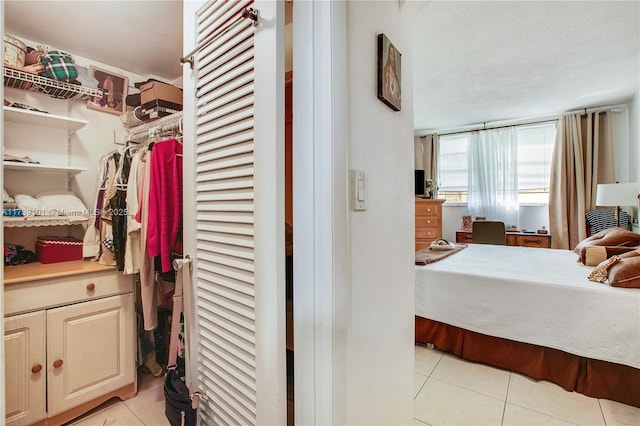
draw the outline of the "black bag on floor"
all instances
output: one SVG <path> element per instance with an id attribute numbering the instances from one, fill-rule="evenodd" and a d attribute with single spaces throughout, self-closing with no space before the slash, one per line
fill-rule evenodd
<path id="1" fill-rule="evenodd" d="M 196 416 L 197 410 L 193 408 L 189 390 L 178 374 L 177 369 L 172 369 L 167 371 L 164 384 L 165 406 L 165 415 L 172 426 L 191 426 L 196 425 Z"/>
<path id="2" fill-rule="evenodd" d="M 199 392 L 191 392 L 190 387 L 182 379 L 185 375 L 188 366 L 189 352 L 185 346 L 185 358 L 178 358 L 178 336 L 180 328 L 180 319 L 183 308 L 182 301 L 183 284 L 187 285 L 187 291 L 190 291 L 189 266 L 190 260 L 186 261 L 187 265 L 183 267 L 185 260 L 181 259 L 174 259 L 173 266 L 178 272 L 176 276 L 176 283 L 174 292 L 171 324 L 169 358 L 164 384 L 165 408 L 165 416 L 172 426 L 195 426 L 197 422 L 197 409 L 200 396 Z M 185 340 L 189 316 L 187 312 L 184 318 Z"/>

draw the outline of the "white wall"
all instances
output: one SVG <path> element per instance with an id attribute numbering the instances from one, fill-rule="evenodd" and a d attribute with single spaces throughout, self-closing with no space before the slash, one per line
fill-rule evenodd
<path id="1" fill-rule="evenodd" d="M 349 169 L 364 170 L 368 177 L 367 211 L 350 211 L 351 265 L 351 305 L 348 328 L 347 409 L 347 424 L 411 424 L 413 415 L 414 313 L 414 196 L 405 190 L 413 186 L 413 131 L 412 18 L 419 9 L 418 3 L 388 1 L 384 2 L 348 2 L 347 27 L 349 123 L 348 142 Z M 376 98 L 376 41 L 378 33 L 385 33 L 402 55 L 402 110 L 396 113 Z"/>
<path id="2" fill-rule="evenodd" d="M 630 162 L 629 175 L 629 182 L 640 182 L 640 90 L 634 95 L 629 104 L 628 112 L 629 116 L 629 153 L 628 157 Z"/>
<path id="3" fill-rule="evenodd" d="M 630 150 L 629 129 L 629 110 L 627 104 L 619 108 L 614 109 L 611 113 L 611 122 L 614 157 L 615 180 L 619 182 L 631 182 L 630 177 L 630 171 L 636 167 L 635 161 L 629 156 Z"/>

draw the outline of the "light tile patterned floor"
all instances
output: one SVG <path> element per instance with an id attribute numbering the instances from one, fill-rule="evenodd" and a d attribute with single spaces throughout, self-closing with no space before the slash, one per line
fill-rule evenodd
<path id="1" fill-rule="evenodd" d="M 549 382 L 534 380 L 519 374 L 463 360 L 452 355 L 421 345 L 415 345 L 414 412 L 414 425 L 528 425 L 640 425 L 640 408 L 630 406 L 607 400 L 601 400 L 573 392 L 568 392 L 556 385 Z"/>
<path id="2" fill-rule="evenodd" d="M 506 426 L 525 425 L 578 425 L 595 426 L 640 425 L 640 408 L 630 406 L 611 401 L 592 398 L 573 392 L 568 392 L 549 382 L 539 382 L 518 374 L 463 360 L 449 354 L 420 345 L 415 345 L 414 399 L 414 425 L 502 425 Z M 78 426 L 164 426 L 169 424 L 164 414 L 163 378 L 155 378 L 148 374 L 139 374 L 139 391 L 136 397 L 126 401 L 111 400 L 70 424 Z"/>
<path id="3" fill-rule="evenodd" d="M 73 421 L 68 425 L 81 426 L 163 426 L 169 425 L 164 413 L 163 377 L 156 378 L 150 374 L 138 374 L 138 393 L 134 398 L 124 401 L 117 399 L 111 399 L 94 410 Z"/>

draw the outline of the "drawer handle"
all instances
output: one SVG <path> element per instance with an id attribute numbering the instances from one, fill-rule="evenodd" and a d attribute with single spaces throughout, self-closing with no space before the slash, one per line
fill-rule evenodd
<path id="1" fill-rule="evenodd" d="M 42 370 L 43 366 L 40 364 L 36 364 L 31 368 L 31 372 L 35 374 L 40 372 Z"/>
<path id="2" fill-rule="evenodd" d="M 55 361 L 54 360 L 53 367 L 56 368 L 60 368 L 63 364 L 63 360 L 59 359 Z"/>
<path id="3" fill-rule="evenodd" d="M 537 239 L 524 239 L 523 242 L 527 244 L 533 244 L 540 245 L 541 243 L 541 241 Z"/>
<path id="4" fill-rule="evenodd" d="M 93 291 L 95 288 L 95 284 L 93 283 L 89 283 L 88 285 L 87 283 L 86 289 L 89 291 Z"/>

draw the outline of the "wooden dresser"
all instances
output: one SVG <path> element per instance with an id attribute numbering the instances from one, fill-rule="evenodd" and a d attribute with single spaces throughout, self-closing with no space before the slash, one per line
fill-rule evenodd
<path id="1" fill-rule="evenodd" d="M 551 234 L 543 234 L 519 232 L 506 232 L 506 245 L 511 246 L 537 247 L 542 248 L 551 248 Z M 473 243 L 472 231 L 457 230 L 456 233 L 456 243 Z"/>
<path id="2" fill-rule="evenodd" d="M 415 249 L 416 251 L 422 248 L 429 246 L 432 241 L 442 237 L 442 204 L 446 201 L 443 199 L 425 199 L 415 198 Z"/>

